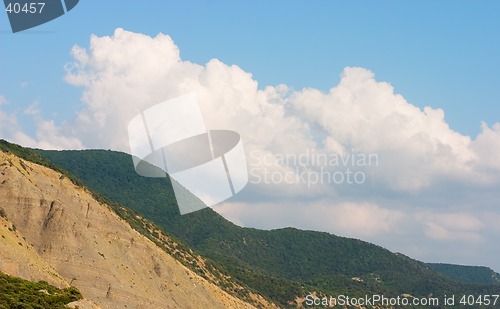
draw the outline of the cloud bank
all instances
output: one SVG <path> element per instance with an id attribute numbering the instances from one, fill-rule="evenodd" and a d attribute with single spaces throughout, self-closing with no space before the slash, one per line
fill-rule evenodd
<path id="1" fill-rule="evenodd" d="M 129 151 L 127 129 L 129 121 L 142 110 L 168 99 L 188 93 L 196 93 L 208 129 L 228 129 L 240 133 L 249 159 L 250 183 L 240 196 L 214 208 L 226 217 L 243 225 L 270 228 L 289 226 L 326 231 L 350 237 L 359 237 L 426 260 L 440 259 L 460 263 L 480 263 L 500 266 L 486 255 L 479 253 L 471 256 L 456 254 L 465 248 L 474 249 L 481 245 L 498 254 L 500 249 L 487 244 L 500 234 L 490 217 L 499 216 L 498 193 L 500 165 L 500 123 L 489 126 L 483 122 L 481 134 L 474 138 L 460 134 L 449 127 L 443 110 L 427 107 L 422 109 L 406 101 L 389 83 L 377 81 L 373 72 L 360 67 L 347 67 L 341 74 L 340 82 L 326 93 L 314 88 L 295 90 L 283 85 L 260 87 L 251 74 L 234 65 L 229 66 L 214 58 L 202 66 L 182 59 L 178 48 L 169 36 L 161 34 L 154 37 L 117 29 L 112 36 L 91 36 L 89 48 L 75 46 L 72 50 L 74 61 L 66 65 L 68 83 L 82 88 L 84 108 L 60 127 L 37 116 L 38 130 L 34 138 L 20 132 L 14 116 L 0 112 L 0 133 L 22 144 L 46 148 L 99 148 Z M 362 164 L 361 158 L 376 155 L 377 164 Z M 351 184 L 347 179 L 356 175 L 358 179 Z M 446 248 L 447 253 L 438 252 L 438 248 Z M 0 105 L 7 102 L 0 95 Z"/>

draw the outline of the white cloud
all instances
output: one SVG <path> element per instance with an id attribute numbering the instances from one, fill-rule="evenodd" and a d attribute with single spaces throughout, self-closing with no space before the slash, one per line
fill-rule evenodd
<path id="1" fill-rule="evenodd" d="M 28 147 L 47 149 L 83 149 L 83 145 L 78 138 L 74 137 L 71 133 L 73 129 L 69 124 L 65 123 L 61 125 L 56 125 L 53 120 L 43 120 L 38 101 L 29 106 L 22 112 L 21 117 L 28 117 L 30 122 L 35 123 L 36 139 L 25 133 L 21 125 L 23 119 L 18 119 L 15 114 L 10 114 L 0 111 L 0 137 L 12 142 Z"/>
<path id="2" fill-rule="evenodd" d="M 68 125 L 56 126 L 52 120 L 47 121 L 45 120 L 39 120 L 37 124 L 37 137 L 39 141 L 34 147 L 45 149 L 55 149 L 59 150 L 64 149 L 82 149 L 83 147 L 81 142 L 78 138 L 67 136 L 64 127 Z"/>
<path id="3" fill-rule="evenodd" d="M 199 66 L 180 60 L 178 48 L 174 45 L 170 37 L 161 34 L 154 38 L 117 29 L 113 37 L 100 37 L 92 36 L 89 51 L 76 46 L 71 50 L 76 62 L 72 65 L 68 65 L 68 74 L 65 80 L 74 85 L 84 87 L 84 94 L 82 99 L 87 108 L 77 114 L 77 133 L 87 147 L 104 147 L 123 150 L 128 150 L 126 128 L 131 118 L 147 107 L 184 93 L 180 84 L 202 68 Z"/>
<path id="4" fill-rule="evenodd" d="M 440 241 L 464 241 L 476 243 L 485 241 L 484 240 L 480 233 L 483 226 L 481 220 L 474 215 L 461 212 L 463 213 L 439 213 L 425 214 L 421 220 L 424 224 L 425 228 L 425 234 L 432 239 Z"/>
<path id="5" fill-rule="evenodd" d="M 338 85 L 325 94 L 315 89 L 307 89 L 294 93 L 290 100 L 297 113 L 303 115 L 309 121 L 319 125 L 326 133 L 325 145 L 333 151 L 340 148 L 353 148 L 361 152 L 378 154 L 383 166 L 372 170 L 374 177 L 397 190 L 417 191 L 431 185 L 435 176 L 462 177 L 471 173 L 472 166 L 477 158 L 475 153 L 470 148 L 471 139 L 450 129 L 444 118 L 444 112 L 440 109 L 426 108 L 422 110 L 407 102 L 401 95 L 395 94 L 392 86 L 385 82 L 377 82 L 372 72 L 361 68 L 346 68 Z"/>
<path id="6" fill-rule="evenodd" d="M 308 151 L 319 153 L 346 155 L 353 151 L 378 155 L 379 165 L 360 168 L 368 179 L 363 186 L 333 186 L 329 183 L 316 185 L 274 183 L 256 184 L 249 189 L 263 197 L 303 196 L 321 198 L 378 191 L 408 192 L 414 195 L 439 186 L 449 190 L 445 183 L 480 184 L 492 179 L 484 170 L 500 166 L 492 154 L 500 145 L 500 124 L 491 129 L 484 125 L 482 134 L 475 140 L 453 131 L 445 121 L 443 110 L 428 107 L 421 109 L 407 102 L 389 83 L 376 81 L 374 73 L 362 68 L 346 68 L 342 73 L 340 83 L 326 93 L 310 88 L 294 92 L 283 85 L 260 89 L 251 74 L 234 65 L 228 66 L 215 58 L 202 66 L 181 59 L 179 50 L 170 37 L 162 34 L 152 37 L 117 29 L 113 35 L 102 37 L 92 36 L 89 49 L 75 46 L 72 51 L 75 62 L 67 66 L 68 72 L 66 79 L 71 84 L 83 87 L 83 101 L 86 107 L 78 113 L 73 131 L 83 145 L 128 151 L 127 125 L 129 120 L 142 110 L 167 99 L 191 92 L 197 94 L 208 128 L 235 130 L 242 136 L 250 165 L 260 177 L 263 171 L 281 173 L 295 172 L 293 166 L 266 165 L 251 159 L 253 154 L 259 153 L 263 156 L 300 155 Z M 329 172 L 339 171 L 339 167 L 326 166 Z"/>
<path id="7" fill-rule="evenodd" d="M 378 154 L 381 165 L 365 170 L 374 185 L 398 191 L 416 192 L 434 185 L 436 179 L 449 179 L 469 182 L 484 177 L 474 168 L 482 159 L 472 146 L 471 139 L 450 129 L 441 110 L 428 107 L 422 110 L 409 103 L 386 82 L 376 82 L 373 72 L 360 68 L 345 68 L 339 84 L 326 93 L 311 88 L 292 92 L 284 85 L 258 90 L 258 85 L 251 75 L 235 65 L 229 66 L 214 58 L 205 65 L 198 65 L 181 59 L 178 48 L 169 36 L 161 34 L 153 38 L 148 36 L 117 29 L 112 37 L 92 36 L 89 50 L 76 46 L 71 50 L 75 61 L 67 66 L 68 72 L 66 79 L 69 83 L 84 88 L 83 101 L 87 107 L 78 113 L 74 132 L 83 145 L 92 148 L 99 147 L 128 151 L 127 128 L 128 121 L 142 110 L 167 99 L 191 92 L 197 93 L 208 128 L 221 128 L 235 130 L 242 135 L 247 153 L 254 151 L 273 154 L 300 154 L 308 150 L 324 153 L 345 153 L 354 150 L 360 152 Z M 293 192 L 304 194 L 311 192 L 310 188 L 293 188 Z M 272 191 L 281 190 L 290 192 L 290 186 L 273 187 Z M 268 169 L 282 169 L 277 166 Z"/>
<path id="8" fill-rule="evenodd" d="M 0 110 L 0 137 L 5 138 L 7 138 L 13 131 L 17 126 L 17 121 L 14 115 L 8 114 Z"/>
<path id="9" fill-rule="evenodd" d="M 498 178 L 498 173 L 500 170 L 500 162 L 498 154 L 500 154 L 500 123 L 496 123 L 490 128 L 486 123 L 482 123 L 482 131 L 474 141 L 472 147 L 478 154 L 481 159 L 478 163 L 480 168 L 487 169 L 491 172 Z"/>
<path id="10" fill-rule="evenodd" d="M 127 125 L 130 120 L 144 109 L 168 99 L 192 92 L 196 93 L 208 128 L 233 130 L 241 134 L 251 169 L 255 169 L 255 176 L 262 177 L 264 172 L 280 175 L 300 176 L 294 165 L 267 164 L 262 158 L 267 157 L 271 162 L 283 155 L 299 156 L 308 153 L 344 156 L 354 153 L 376 154 L 379 162 L 374 166 L 349 166 L 367 175 L 363 185 L 316 183 L 259 182 L 251 184 L 238 196 L 239 200 L 217 206 L 217 210 L 234 221 L 245 225 L 272 228 L 290 226 L 326 231 L 352 237 L 359 237 L 388 245 L 394 250 L 422 252 L 422 258 L 430 256 L 445 243 L 459 243 L 459 239 L 473 245 L 486 239 L 493 228 L 487 219 L 470 214 L 470 208 L 479 209 L 484 206 L 482 196 L 476 189 L 487 190 L 493 202 L 498 195 L 494 189 L 500 184 L 498 154 L 500 150 L 500 124 L 483 125 L 482 133 L 475 139 L 460 134 L 449 127 L 442 109 L 428 107 L 421 109 L 411 104 L 388 83 L 376 81 L 374 73 L 362 68 L 347 68 L 342 72 L 340 82 L 325 93 L 312 88 L 293 91 L 285 85 L 260 87 L 252 75 L 235 65 L 229 66 L 214 58 L 202 66 L 182 59 L 178 48 L 169 36 L 161 34 L 153 37 L 117 29 L 112 36 L 91 36 L 89 49 L 76 46 L 71 50 L 75 62 L 67 65 L 67 83 L 82 87 L 84 108 L 77 113 L 76 120 L 57 125 L 53 122 L 38 118 L 36 140 L 15 130 L 9 134 L 31 146 L 62 148 L 101 148 L 128 151 Z M 330 173 L 345 171 L 346 167 L 328 164 L 324 169 Z M 465 198 L 451 208 L 449 201 L 460 192 Z M 489 211 L 498 214 L 498 205 L 490 202 Z M 307 171 L 318 172 L 319 166 L 305 165 Z M 16 122 L 12 116 L 0 114 L 8 122 Z M 6 125 L 0 126 L 0 132 L 4 133 Z"/>
<path id="11" fill-rule="evenodd" d="M 77 138 L 71 137 L 67 137 L 63 129 L 55 125 L 53 121 L 38 120 L 37 125 L 36 140 L 20 130 L 17 130 L 8 135 L 7 139 L 15 143 L 22 145 L 26 147 L 55 150 L 72 149 L 76 150 L 85 148 Z"/>
<path id="12" fill-rule="evenodd" d="M 395 233 L 406 220 L 405 215 L 400 211 L 383 208 L 375 204 L 367 202 L 333 202 L 325 200 L 317 200 L 300 202 L 287 200 L 288 201 L 261 203 L 251 203 L 229 202 L 216 206 L 215 210 L 233 222 L 245 226 L 256 226 L 267 229 L 272 229 L 292 226 L 308 230 L 320 230 L 344 236 L 375 240 L 379 236 L 385 236 Z"/>
<path id="13" fill-rule="evenodd" d="M 6 96 L 0 95 L 0 105 L 7 104 L 7 99 L 4 97 Z"/>
<path id="14" fill-rule="evenodd" d="M 462 242 L 464 241 L 469 242 L 481 242 L 484 240 L 479 233 L 461 231 L 459 230 L 448 229 L 436 223 L 432 222 L 426 225 L 426 235 L 435 240 L 446 241 L 452 241 L 454 240 Z"/>
<path id="15" fill-rule="evenodd" d="M 69 125 L 65 124 L 61 126 L 57 126 L 52 120 L 45 120 L 41 118 L 38 104 L 33 104 L 24 110 L 23 114 L 29 116 L 31 121 L 35 122 L 36 126 L 36 139 L 30 136 L 24 132 L 15 114 L 9 114 L 0 110 L 0 137 L 9 141 L 15 143 L 28 147 L 47 149 L 81 149 L 84 147 L 77 137 L 71 137 L 70 133 L 72 129 Z"/>

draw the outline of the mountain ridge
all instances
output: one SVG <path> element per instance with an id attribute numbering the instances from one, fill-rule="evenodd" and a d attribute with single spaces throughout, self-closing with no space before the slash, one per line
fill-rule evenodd
<path id="1" fill-rule="evenodd" d="M 360 240 L 343 238 L 326 233 L 299 230 L 290 228 L 268 231 L 238 227 L 220 216 L 209 208 L 184 216 L 179 215 L 168 178 L 158 179 L 143 178 L 135 174 L 130 156 L 123 153 L 100 150 L 70 151 L 36 151 L 73 173 L 87 185 L 105 196 L 137 211 L 205 256 L 223 265 L 230 274 L 247 285 L 283 305 L 296 304 L 294 300 L 313 290 L 319 293 L 347 292 L 360 295 L 367 292 L 383 292 L 394 295 L 406 294 L 419 295 L 437 294 L 452 291 L 459 293 L 482 293 L 495 290 L 496 286 L 477 285 L 453 279 L 423 263 Z M 338 250 L 339 246 L 345 246 L 345 250 Z M 306 252 L 316 252 L 315 256 Z M 302 249 L 296 245 L 302 243 Z M 357 282 L 353 278 L 362 279 Z"/>
<path id="2" fill-rule="evenodd" d="M 482 284 L 500 284 L 500 274 L 496 273 L 493 269 L 483 266 L 479 266 L 461 265 L 442 263 L 426 263 L 428 266 L 452 279 L 460 280 L 473 283 Z"/>

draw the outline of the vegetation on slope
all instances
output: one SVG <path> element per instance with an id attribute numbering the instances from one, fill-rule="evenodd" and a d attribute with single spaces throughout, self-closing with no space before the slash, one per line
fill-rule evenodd
<path id="1" fill-rule="evenodd" d="M 179 214 L 174 195 L 168 178 L 146 178 L 135 174 L 130 156 L 122 153 L 101 150 L 83 151 L 35 151 L 39 154 L 63 167 L 75 175 L 96 193 L 97 198 L 109 204 L 134 227 L 171 253 L 184 243 L 208 257 L 208 266 L 201 267 L 196 254 L 187 247 L 181 250 L 194 258 L 183 258 L 183 262 L 202 275 L 216 282 L 219 277 L 229 281 L 215 283 L 234 294 L 245 293 L 243 289 L 234 286 L 246 286 L 284 306 L 294 305 L 294 301 L 312 291 L 322 295 L 337 295 L 341 293 L 352 296 L 361 296 L 374 293 L 395 296 L 405 293 L 417 296 L 453 294 L 494 294 L 498 288 L 490 285 L 469 284 L 446 277 L 425 264 L 411 259 L 401 254 L 394 254 L 380 247 L 358 240 L 339 237 L 329 234 L 288 228 L 268 231 L 238 227 L 208 208 L 183 216 Z M 168 237 L 172 244 L 165 244 L 163 231 L 176 237 Z M 155 223 L 144 220 L 138 213 Z M 219 274 L 211 276 L 213 269 Z M 35 156 L 38 161 L 45 161 Z"/>
<path id="2" fill-rule="evenodd" d="M 492 286 L 469 284 L 450 279 L 423 263 L 411 259 L 401 254 L 395 254 L 375 245 L 358 240 L 339 237 L 329 234 L 288 228 L 268 231 L 238 227 L 208 208 L 183 216 L 179 214 L 174 195 L 168 178 L 146 178 L 135 174 L 130 155 L 110 151 L 90 150 L 86 151 L 39 151 L 43 155 L 72 172 L 92 189 L 140 213 L 163 230 L 174 235 L 190 246 L 219 264 L 232 276 L 266 296 L 284 305 L 290 304 L 297 296 L 303 296 L 309 291 L 316 291 L 327 295 L 343 293 L 354 296 L 376 293 L 395 296 L 405 293 L 417 296 L 456 294 L 492 293 L 498 290 Z"/>
<path id="3" fill-rule="evenodd" d="M 230 294 L 258 307 L 262 307 L 263 301 L 255 295 L 254 290 L 227 275 L 222 266 L 217 263 L 202 257 L 177 238 L 166 233 L 154 223 L 142 217 L 137 211 L 127 208 L 105 196 L 97 191 L 85 186 L 83 182 L 66 170 L 50 161 L 44 156 L 31 149 L 21 147 L 21 146 L 0 140 L 0 151 L 11 153 L 23 159 L 52 169 L 62 174 L 67 177 L 76 185 L 89 191 L 98 202 L 108 205 L 114 211 L 123 219 L 129 223 L 131 227 L 152 241 L 159 247 L 171 255 L 187 267 L 210 282 L 220 287 Z M 0 216 L 4 213 L 0 207 Z"/>
<path id="4" fill-rule="evenodd" d="M 494 272 L 491 268 L 480 266 L 468 266 L 448 264 L 438 263 L 428 263 L 427 265 L 431 268 L 439 272 L 452 279 L 477 284 L 493 284 L 500 285 L 500 274 Z"/>
<path id="5" fill-rule="evenodd" d="M 82 297 L 79 291 L 73 287 L 63 289 L 59 289 L 43 281 L 33 282 L 10 276 L 0 272 L 0 308 L 38 309 L 47 309 L 45 308 L 58 309 L 67 308 L 65 305 L 74 301 L 80 300 Z"/>

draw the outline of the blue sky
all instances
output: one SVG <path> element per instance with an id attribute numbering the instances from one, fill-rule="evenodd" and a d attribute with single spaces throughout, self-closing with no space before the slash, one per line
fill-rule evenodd
<path id="1" fill-rule="evenodd" d="M 445 109 L 447 120 L 456 131 L 474 136 L 479 132 L 481 120 L 491 124 L 497 121 L 500 109 L 500 59 L 500 40 L 497 32 L 500 27 L 498 2 L 446 1 L 408 2 L 384 1 L 285 1 L 196 1 L 188 3 L 177 1 L 150 1 L 140 4 L 130 1 L 99 1 L 88 0 L 80 2 L 77 9 L 56 20 L 19 34 L 11 34 L 6 14 L 0 15 L 1 69 L 0 91 L 13 103 L 10 109 L 19 111 L 37 99 L 43 107 L 44 114 L 57 113 L 56 120 L 67 119 L 78 106 L 78 90 L 63 83 L 64 64 L 71 60 L 69 52 L 73 45 L 87 46 L 90 34 L 110 35 L 117 26 L 131 31 L 154 35 L 160 32 L 170 35 L 180 48 L 182 57 L 196 63 L 205 63 L 214 57 L 228 64 L 236 64 L 252 74 L 261 87 L 283 83 L 295 88 L 312 87 L 327 90 L 338 82 L 340 73 L 345 66 L 360 66 L 372 70 L 379 80 L 389 82 L 410 102 L 418 106 L 428 106 Z M 20 85 L 27 82 L 31 86 L 21 90 Z"/>
<path id="2" fill-rule="evenodd" d="M 360 186 L 320 185 L 306 188 L 284 184 L 249 184 L 238 197 L 216 208 L 224 216 L 241 225 L 265 228 L 289 226 L 331 232 L 339 235 L 364 239 L 422 260 L 491 266 L 500 272 L 498 239 L 500 214 L 500 163 L 496 155 L 500 150 L 500 52 L 500 3 L 495 1 L 262 1 L 164 1 L 82 0 L 72 11 L 57 19 L 32 29 L 12 35 L 6 13 L 0 15 L 0 137 L 31 147 L 58 148 L 100 148 L 126 150 L 126 124 L 137 111 L 154 103 L 192 91 L 197 93 L 208 124 L 240 132 L 249 158 L 270 158 L 285 154 L 299 155 L 310 150 L 341 155 L 352 150 L 379 155 L 380 165 L 359 169 L 367 175 L 367 182 Z M 258 159 L 248 167 L 259 176 L 263 167 L 274 173 L 288 172 L 281 166 L 263 166 Z"/>

